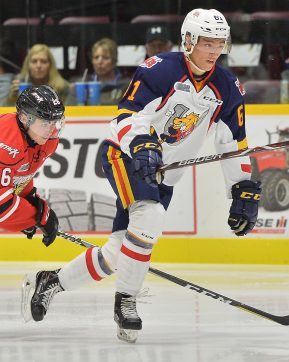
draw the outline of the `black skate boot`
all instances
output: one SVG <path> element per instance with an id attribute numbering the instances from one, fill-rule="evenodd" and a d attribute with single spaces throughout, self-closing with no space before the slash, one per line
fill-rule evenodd
<path id="1" fill-rule="evenodd" d="M 36 275 L 30 276 L 29 275 L 25 277 L 22 287 L 22 313 L 23 317 L 26 322 L 32 319 L 35 321 L 41 321 L 44 317 L 55 294 L 59 292 L 64 290 L 60 284 L 57 273 L 59 270 L 55 271 L 39 271 Z"/>
<path id="2" fill-rule="evenodd" d="M 114 319 L 118 326 L 117 334 L 118 338 L 127 342 L 134 343 L 137 338 L 137 331 L 142 329 L 142 321 L 137 313 L 136 306 L 136 298 L 124 293 L 120 293 L 116 292 L 115 296 Z"/>

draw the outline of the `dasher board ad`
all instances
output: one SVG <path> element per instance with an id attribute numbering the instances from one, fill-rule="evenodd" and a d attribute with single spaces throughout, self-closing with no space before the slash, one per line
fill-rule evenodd
<path id="1" fill-rule="evenodd" d="M 92 107 L 96 110 L 93 115 L 87 115 L 85 108 L 75 107 L 76 111 L 67 113 L 66 125 L 61 137 L 57 151 L 51 159 L 47 159 L 45 164 L 35 179 L 35 183 L 41 195 L 47 199 L 59 218 L 61 229 L 77 233 L 100 234 L 109 234 L 111 230 L 115 211 L 115 196 L 102 170 L 101 161 L 101 147 L 104 140 L 110 136 L 110 129 L 109 124 L 115 114 L 101 111 L 106 107 Z M 219 160 L 208 164 L 186 167 L 186 171 L 184 176 L 175 188 L 171 204 L 166 215 L 164 234 L 173 236 L 182 235 L 203 238 L 230 238 L 235 237 L 229 228 L 227 222 L 231 200 L 226 198 L 224 181 Z M 289 208 L 289 158 L 287 149 L 281 149 L 252 155 L 253 177 L 262 181 L 262 199 L 255 230 L 246 237 L 288 238 Z M 249 148 L 282 141 L 289 139 L 289 109 L 287 114 L 254 115 L 248 114 L 246 119 Z M 213 136 L 204 145 L 198 156 L 201 157 L 215 154 Z"/>
<path id="2" fill-rule="evenodd" d="M 59 218 L 60 228 L 67 231 L 86 232 L 101 234 L 107 234 L 111 232 L 113 220 L 115 213 L 115 195 L 104 174 L 101 163 L 102 144 L 110 135 L 110 121 L 113 117 L 94 116 L 96 117 L 66 118 L 65 128 L 62 133 L 59 145 L 55 154 L 47 160 L 41 171 L 35 178 L 35 184 L 43 197 L 47 199 Z M 167 214 L 164 234 L 171 235 L 196 235 L 195 217 L 196 212 L 195 177 L 195 170 L 189 167 L 185 175 L 175 190 L 170 209 Z"/>

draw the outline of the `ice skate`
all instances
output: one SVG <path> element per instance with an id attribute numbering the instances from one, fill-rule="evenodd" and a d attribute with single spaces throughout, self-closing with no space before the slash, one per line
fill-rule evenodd
<path id="1" fill-rule="evenodd" d="M 57 271 L 41 271 L 36 274 L 26 275 L 23 281 L 22 285 L 22 289 L 21 312 L 23 317 L 26 322 L 30 321 L 32 319 L 35 321 L 42 321 L 49 307 L 51 301 L 54 295 L 59 292 L 63 290 L 59 282 Z"/>
<path id="2" fill-rule="evenodd" d="M 114 319 L 118 326 L 117 331 L 117 335 L 119 339 L 130 343 L 134 343 L 136 341 L 138 333 L 137 331 L 142 329 L 142 321 L 137 313 L 136 306 L 136 298 L 127 294 L 123 293 L 119 293 L 117 292 L 115 296 Z"/>

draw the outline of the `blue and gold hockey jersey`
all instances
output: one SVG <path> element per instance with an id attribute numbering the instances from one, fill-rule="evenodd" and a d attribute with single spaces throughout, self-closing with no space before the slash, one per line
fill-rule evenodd
<path id="1" fill-rule="evenodd" d="M 192 73 L 189 63 L 182 52 L 172 52 L 170 53 L 163 53 L 148 59 L 138 67 L 129 87 L 119 105 L 118 116 L 111 124 L 113 142 L 118 144 L 123 152 L 130 156 L 130 143 L 137 135 L 150 134 L 159 140 L 163 149 L 163 160 L 165 164 L 196 157 L 202 145 L 210 134 L 215 133 L 215 140 L 216 152 L 220 153 L 239 150 L 247 147 L 243 93 L 243 89 L 237 78 L 228 71 L 216 64 L 203 80 L 198 82 Z M 245 157 L 221 161 L 229 197 L 232 185 L 242 180 L 250 179 L 251 169 L 249 158 Z M 174 185 L 185 171 L 178 169 L 165 172 L 164 184 Z"/>

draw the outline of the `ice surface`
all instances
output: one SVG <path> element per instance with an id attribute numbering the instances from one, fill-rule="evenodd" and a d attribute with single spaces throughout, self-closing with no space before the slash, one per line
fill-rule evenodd
<path id="1" fill-rule="evenodd" d="M 143 303 L 138 302 L 138 311 L 143 321 L 143 328 L 135 345 L 119 341 L 116 336 L 116 325 L 113 319 L 114 277 L 99 283 L 92 284 L 74 292 L 65 292 L 57 294 L 44 321 L 24 323 L 20 314 L 20 288 L 24 273 L 45 269 L 52 270 L 61 266 L 61 263 L 0 263 L 0 362 L 31 362 L 154 362 L 272 362 L 289 361 L 289 327 L 285 327 L 186 289 L 152 275 L 147 276 L 144 287 L 148 287 L 150 296 L 142 298 Z M 243 265 L 228 265 L 154 264 L 152 266 L 237 300 L 277 315 L 289 315 L 289 266 Z"/>

